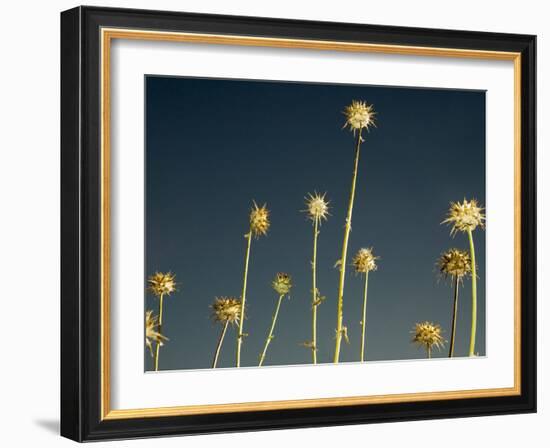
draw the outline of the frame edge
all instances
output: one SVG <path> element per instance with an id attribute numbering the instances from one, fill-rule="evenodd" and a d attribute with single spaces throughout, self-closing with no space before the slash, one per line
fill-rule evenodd
<path id="1" fill-rule="evenodd" d="M 60 86 L 61 96 L 60 158 L 61 172 L 61 270 L 61 343 L 60 426 L 60 434 L 64 437 L 77 441 L 83 441 L 82 422 L 81 331 L 81 319 L 80 262 L 81 258 L 80 237 L 80 163 L 81 143 L 80 139 L 81 119 L 81 51 L 80 47 L 81 37 L 81 8 L 77 7 L 61 13 L 60 48 L 61 72 Z"/>
<path id="2" fill-rule="evenodd" d="M 536 130 L 537 126 L 536 111 L 537 69 L 536 65 L 537 53 L 537 35 L 525 36 L 522 53 L 521 74 L 522 78 L 521 89 L 522 106 L 521 111 L 521 200 L 523 209 L 521 219 L 522 239 L 521 243 L 522 249 L 521 266 L 522 288 L 521 292 L 522 300 L 521 306 L 522 350 L 521 366 L 522 374 L 522 396 L 525 401 L 526 412 L 537 413 L 537 191 L 537 163 Z"/>

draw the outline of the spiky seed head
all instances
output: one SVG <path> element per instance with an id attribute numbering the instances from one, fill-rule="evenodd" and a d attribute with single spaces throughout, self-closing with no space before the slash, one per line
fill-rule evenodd
<path id="1" fill-rule="evenodd" d="M 267 232 L 270 226 L 269 215 L 269 211 L 266 207 L 265 203 L 261 208 L 253 201 L 253 207 L 250 213 L 250 227 L 251 231 L 256 238 L 267 234 Z"/>
<path id="2" fill-rule="evenodd" d="M 374 117 L 376 113 L 372 105 L 367 104 L 365 101 L 361 101 L 353 100 L 351 104 L 347 106 L 343 112 L 346 118 L 344 128 L 348 126 L 352 130 L 355 136 L 355 131 L 364 129 L 368 130 L 371 126 L 375 126 Z"/>
<path id="3" fill-rule="evenodd" d="M 305 212 L 308 214 L 308 218 L 315 222 L 320 223 L 323 219 L 326 220 L 329 213 L 329 201 L 325 200 L 326 192 L 322 196 L 316 192 L 314 194 L 308 193 L 308 196 L 306 196 L 306 208 Z"/>
<path id="4" fill-rule="evenodd" d="M 435 324 L 431 322 L 425 321 L 426 322 L 416 323 L 413 331 L 411 332 L 414 334 L 412 342 L 419 345 L 419 346 L 432 348 L 433 347 L 440 349 L 443 347 L 446 342 L 442 335 L 442 330 L 439 324 Z"/>
<path id="5" fill-rule="evenodd" d="M 471 260 L 468 252 L 455 248 L 451 248 L 440 256 L 438 263 L 439 271 L 446 277 L 454 277 L 461 279 L 465 276 L 471 273 Z"/>
<path id="6" fill-rule="evenodd" d="M 151 354 L 153 357 L 153 342 L 155 342 L 162 346 L 164 342 L 169 340 L 158 331 L 158 318 L 153 315 L 153 310 L 147 310 L 145 316 L 145 343 Z"/>
<path id="7" fill-rule="evenodd" d="M 371 271 L 375 271 L 377 268 L 376 260 L 380 258 L 373 255 L 372 248 L 361 248 L 356 254 L 353 259 L 352 263 L 355 269 L 356 273 L 367 273 Z"/>
<path id="8" fill-rule="evenodd" d="M 169 295 L 176 290 L 175 275 L 170 272 L 167 273 L 157 272 L 150 276 L 148 280 L 148 288 L 152 293 L 158 297 L 162 295 Z"/>
<path id="9" fill-rule="evenodd" d="M 233 297 L 217 297 L 214 302 L 211 306 L 212 310 L 212 318 L 215 322 L 219 322 L 224 324 L 227 322 L 234 324 L 238 323 L 240 319 L 241 311 L 241 300 Z"/>
<path id="10" fill-rule="evenodd" d="M 483 228 L 484 226 L 485 215 L 483 213 L 483 208 L 479 206 L 476 199 L 468 201 L 464 198 L 463 202 L 451 202 L 447 217 L 442 223 L 452 224 L 451 234 L 453 235 L 460 231 L 463 232 L 472 231 L 479 227 Z"/>
<path id="11" fill-rule="evenodd" d="M 272 283 L 273 289 L 280 295 L 285 295 L 289 293 L 292 287 L 292 279 L 290 275 L 286 273 L 280 273 L 282 272 L 276 274 L 275 278 Z"/>

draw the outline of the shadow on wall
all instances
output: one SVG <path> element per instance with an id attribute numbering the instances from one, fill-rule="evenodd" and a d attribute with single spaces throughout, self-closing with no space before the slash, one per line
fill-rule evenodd
<path id="1" fill-rule="evenodd" d="M 60 432 L 60 425 L 59 420 L 55 419 L 37 419 L 35 420 L 34 421 L 35 425 L 43 429 L 48 432 L 55 434 L 59 434 Z"/>

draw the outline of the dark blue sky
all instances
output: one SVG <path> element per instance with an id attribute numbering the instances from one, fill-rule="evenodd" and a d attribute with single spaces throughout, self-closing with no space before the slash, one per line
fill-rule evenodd
<path id="1" fill-rule="evenodd" d="M 374 104 L 378 125 L 367 134 L 362 149 L 347 263 L 359 248 L 372 246 L 379 259 L 379 270 L 370 275 L 367 320 L 367 360 L 399 360 L 425 357 L 425 353 L 409 342 L 415 321 L 431 320 L 441 324 L 449 340 L 452 298 L 451 284 L 438 278 L 435 263 L 441 252 L 451 247 L 468 248 L 466 235 L 449 236 L 449 227 L 441 225 L 450 202 L 475 197 L 485 206 L 485 92 L 453 90 L 162 77 L 146 76 L 146 276 L 158 270 L 174 272 L 180 285 L 178 292 L 165 300 L 164 333 L 170 340 L 161 350 L 160 369 L 209 368 L 221 327 L 210 321 L 210 306 L 216 296 L 239 296 L 241 292 L 248 216 L 253 199 L 269 207 L 272 226 L 267 236 L 252 242 L 247 299 L 248 309 L 241 365 L 256 366 L 278 297 L 269 285 L 278 270 L 290 273 L 295 281 L 290 300 L 284 300 L 265 365 L 308 363 L 311 352 L 299 344 L 311 339 L 310 272 L 312 226 L 303 213 L 305 195 L 312 191 L 327 192 L 332 214 L 322 226 L 318 245 L 318 288 L 328 298 L 318 309 L 319 361 L 331 362 L 334 347 L 338 270 L 333 267 L 340 254 L 352 172 L 355 141 L 351 132 L 343 130 L 345 106 L 355 99 Z M 358 360 L 363 281 L 348 269 L 344 299 L 344 324 L 348 326 L 351 344 L 342 346 L 341 361 Z M 474 233 L 478 266 L 478 353 L 485 354 L 485 233 L 479 230 Z M 467 280 L 461 291 L 455 355 L 467 355 L 470 323 L 470 284 Z M 233 367 L 235 355 L 235 330 L 229 330 L 223 347 L 219 367 Z M 147 293 L 146 307 L 157 311 L 159 302 Z M 151 369 L 150 356 L 146 354 L 146 369 Z M 434 356 L 447 356 L 445 349 Z"/>

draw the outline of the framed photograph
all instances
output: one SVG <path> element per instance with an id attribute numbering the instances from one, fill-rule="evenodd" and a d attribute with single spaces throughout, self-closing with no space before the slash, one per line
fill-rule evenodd
<path id="1" fill-rule="evenodd" d="M 61 13 L 62 329 L 61 434 L 76 441 L 536 412 L 536 339 L 535 36 L 86 7 L 80 7 Z"/>

